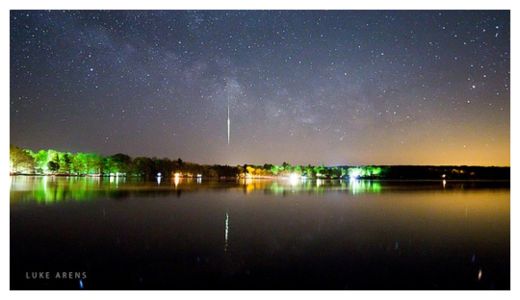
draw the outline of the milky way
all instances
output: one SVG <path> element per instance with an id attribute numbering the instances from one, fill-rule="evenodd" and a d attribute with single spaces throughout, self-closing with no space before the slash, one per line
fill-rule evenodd
<path id="1" fill-rule="evenodd" d="M 145 11 L 10 11 L 11 87 L 10 101 L 11 143 L 33 149 L 52 148 L 64 151 L 92 151 L 104 154 L 123 152 L 133 156 L 141 155 L 176 158 L 203 163 L 280 163 L 284 161 L 295 164 L 430 164 L 509 165 L 510 101 L 510 16 L 506 11 Z M 230 106 L 231 134 L 229 145 L 227 138 L 227 102 Z"/>

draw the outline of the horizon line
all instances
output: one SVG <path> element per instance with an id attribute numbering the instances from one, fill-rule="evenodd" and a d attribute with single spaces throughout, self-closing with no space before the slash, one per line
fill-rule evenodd
<path id="1" fill-rule="evenodd" d="M 208 163 L 204 163 L 187 160 L 186 162 L 202 165 L 213 165 L 232 166 L 255 165 L 266 165 L 264 164 L 280 165 L 285 162 L 293 166 L 305 166 L 309 165 L 316 166 L 334 167 L 357 166 L 380 166 L 395 167 L 399 166 L 410 167 L 481 167 L 505 167 L 510 168 L 510 165 L 494 165 L 492 164 L 488 165 L 466 164 L 454 164 L 450 163 L 442 164 L 405 164 L 401 163 L 395 164 L 382 163 L 384 164 L 374 163 L 346 164 L 334 164 L 312 163 L 298 163 L 294 164 L 286 161 L 279 163 L 263 162 L 265 163 L 249 163 L 245 162 L 232 164 L 228 163 L 220 163 L 216 162 Z M 175 160 L 175 158 L 168 157 L 148 156 L 139 155 L 133 156 L 122 152 L 118 152 L 111 154 L 104 155 L 97 152 L 86 152 L 78 151 L 74 152 L 70 151 L 64 151 L 51 148 L 46 149 L 42 148 L 35 150 L 15 145 L 10 142 L 10 146 L 18 147 L 24 150 L 29 150 L 35 152 L 43 150 L 51 150 L 59 152 L 76 153 L 94 153 L 103 156 L 112 156 L 118 154 L 123 154 L 133 158 L 141 157 L 163 159 L 168 159 Z"/>

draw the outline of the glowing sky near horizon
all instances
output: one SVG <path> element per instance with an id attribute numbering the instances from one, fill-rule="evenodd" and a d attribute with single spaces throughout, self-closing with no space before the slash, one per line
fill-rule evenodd
<path id="1" fill-rule="evenodd" d="M 229 164 L 245 163 L 342 164 L 425 164 L 510 165 L 510 19 L 508 11 L 10 11 L 11 86 L 10 101 L 11 143 L 32 149 L 51 148 L 64 151 L 92 151 L 104 154 L 125 153 L 134 156 L 180 157 L 186 161 Z M 230 106 L 230 144 L 227 143 L 227 102 Z"/>

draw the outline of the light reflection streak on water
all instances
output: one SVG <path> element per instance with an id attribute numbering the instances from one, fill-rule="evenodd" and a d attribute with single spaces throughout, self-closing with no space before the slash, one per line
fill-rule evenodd
<path id="1" fill-rule="evenodd" d="M 318 178 L 316 181 L 316 185 L 318 188 L 323 184 L 323 180 Z"/>
<path id="2" fill-rule="evenodd" d="M 241 180 L 235 183 L 203 182 L 197 178 L 197 181 L 183 180 L 178 176 L 173 177 L 169 184 L 165 184 L 161 177 L 155 177 L 154 186 L 148 185 L 146 181 L 136 182 L 128 182 L 123 178 L 112 177 L 106 178 L 95 177 L 91 178 L 87 177 L 45 177 L 11 177 L 11 198 L 15 200 L 21 198 L 43 204 L 52 204 L 66 200 L 84 201 L 104 197 L 112 198 L 116 196 L 120 198 L 135 192 L 152 194 L 162 192 L 167 195 L 169 190 L 176 190 L 180 188 L 186 191 L 216 187 L 223 187 L 227 189 L 241 189 L 247 194 L 255 192 L 266 192 L 276 195 L 283 195 L 289 193 L 300 193 L 304 192 L 321 193 L 328 191 L 344 191 L 352 194 L 371 193 L 381 193 L 381 184 L 377 182 L 366 182 L 361 180 L 351 181 L 338 180 L 334 181 L 329 181 L 321 179 L 315 180 L 304 180 L 290 181 L 284 180 L 276 181 L 261 181 L 249 179 Z"/>
<path id="3" fill-rule="evenodd" d="M 180 183 L 180 175 L 179 173 L 175 173 L 174 176 L 174 186 L 177 187 Z"/>
<path id="4" fill-rule="evenodd" d="M 216 190 L 239 191 L 245 194 L 262 193 L 273 195 L 294 195 L 302 193 L 308 193 L 321 194 L 331 192 L 349 194 L 355 196 L 366 194 L 380 194 L 388 192 L 403 191 L 412 189 L 421 190 L 439 190 L 451 193 L 462 190 L 463 186 L 467 188 L 470 183 L 462 183 L 452 182 L 448 185 L 444 186 L 442 181 L 427 183 L 397 183 L 355 179 L 351 180 L 326 180 L 322 179 L 314 180 L 310 179 L 293 182 L 286 180 L 262 180 L 246 179 L 234 181 L 198 181 L 174 177 L 167 181 L 157 178 L 153 182 L 124 178 L 76 177 L 42 176 L 38 177 L 22 176 L 12 176 L 11 181 L 11 202 L 35 202 L 41 204 L 52 205 L 59 202 L 68 200 L 79 201 L 86 201 L 104 198 L 127 198 L 136 195 L 160 195 L 167 196 L 179 190 L 183 192 L 192 192 Z"/>
<path id="5" fill-rule="evenodd" d="M 350 190 L 352 194 L 357 195 L 355 194 L 366 193 L 380 193 L 381 191 L 381 185 L 379 182 L 375 182 L 367 181 L 356 179 L 350 179 L 349 182 Z"/>
<path id="6" fill-rule="evenodd" d="M 225 228 L 225 241 L 224 250 L 226 253 L 228 249 L 228 245 L 229 227 L 229 215 L 226 211 Z"/>
<path id="7" fill-rule="evenodd" d="M 48 183 L 47 185 L 48 180 L 48 176 L 44 176 L 43 179 L 43 192 L 45 196 L 44 201 L 46 205 L 48 203 L 49 197 L 46 196 L 50 193 L 48 193 L 48 187 L 47 189 Z"/>
<path id="8" fill-rule="evenodd" d="M 280 262 L 285 260 L 285 249 L 289 249 L 294 257 L 304 252 L 314 255 L 312 246 L 322 242 L 326 249 L 333 249 L 342 259 L 346 253 L 361 261 L 369 255 L 402 261 L 411 257 L 411 253 L 444 253 L 430 250 L 453 251 L 464 266 L 468 263 L 467 278 L 473 283 L 486 284 L 494 279 L 494 269 L 486 262 L 487 249 L 480 255 L 482 249 L 474 245 L 497 245 L 509 241 L 509 197 L 507 189 L 499 191 L 471 189 L 471 183 L 464 191 L 457 187 L 461 184 L 450 180 L 448 188 L 443 190 L 441 180 L 428 183 L 426 188 L 417 186 L 425 183 L 390 183 L 386 182 L 323 180 L 320 188 L 312 178 L 293 187 L 287 184 L 287 179 L 276 182 L 264 180 L 249 181 L 254 191 L 252 195 L 244 195 L 245 185 L 241 182 L 218 182 L 204 181 L 203 185 L 189 184 L 189 179 L 183 179 L 177 191 L 168 177 L 159 187 L 154 181 L 137 183 L 121 183 L 118 189 L 105 178 L 39 178 L 35 179 L 14 177 L 11 195 L 17 198 L 21 192 L 26 193 L 20 203 L 34 201 L 35 189 L 48 190 L 49 204 L 63 207 L 44 208 L 21 205 L 12 200 L 13 223 L 26 230 L 52 234 L 59 228 L 65 228 L 64 232 L 74 232 L 73 238 L 81 238 L 94 249 L 99 246 L 98 241 L 106 241 L 106 245 L 120 250 L 128 244 L 141 245 L 142 257 L 149 256 L 154 249 L 166 259 L 171 259 L 172 252 L 183 253 L 186 240 L 191 241 L 195 255 L 214 260 L 206 260 L 196 268 L 209 265 L 223 257 L 223 270 L 233 263 L 251 253 L 251 243 L 260 254 L 259 258 L 271 257 L 273 252 L 280 253 Z M 230 210 L 234 211 L 233 249 L 230 248 Z M 86 203 L 57 203 L 70 198 L 97 200 Z M 507 247 L 497 247 L 497 257 L 508 257 Z M 143 236 L 152 236 L 157 246 L 148 248 L 148 240 L 143 244 Z M 186 227 L 186 216 L 193 220 L 208 220 Z M 419 263 L 430 261 L 430 257 L 414 256 Z M 467 221 L 460 219 L 469 208 L 472 213 Z M 115 224 L 123 230 L 106 230 L 108 224 Z M 25 234 L 19 234 L 20 246 L 25 247 Z M 21 218 L 33 212 L 39 213 L 38 218 Z M 341 273 L 351 272 L 350 260 Z M 222 212 L 224 212 L 224 244 L 222 239 Z M 201 246 L 212 246 L 211 251 L 201 251 Z M 93 283 L 83 280 L 85 288 L 91 288 Z M 378 185 L 382 186 L 381 195 L 375 194 Z M 283 245 L 297 245 L 293 251 Z M 31 226 L 20 226 L 30 219 Z M 176 192 L 182 190 L 182 197 L 176 197 Z M 467 247 L 461 251 L 461 239 Z M 69 231 L 70 225 L 81 230 Z M 363 234 L 351 234 L 351 229 Z M 385 228 L 385 234 L 380 235 L 381 228 Z M 479 253 L 479 259 L 475 259 L 475 252 Z M 120 237 L 121 231 L 129 234 Z M 42 261 L 49 259 L 42 254 Z M 275 194 L 272 189 L 277 191 L 284 194 Z M 166 244 L 170 251 L 164 251 Z"/>

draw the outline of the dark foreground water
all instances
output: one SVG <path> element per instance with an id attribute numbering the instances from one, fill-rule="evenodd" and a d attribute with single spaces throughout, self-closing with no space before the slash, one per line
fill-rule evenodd
<path id="1" fill-rule="evenodd" d="M 485 182 L 461 182 L 287 181 L 216 182 L 167 180 L 160 183 L 88 178 L 12 177 L 10 208 L 10 259 L 12 289 L 347 289 L 510 289 L 510 204 L 509 183 Z"/>

